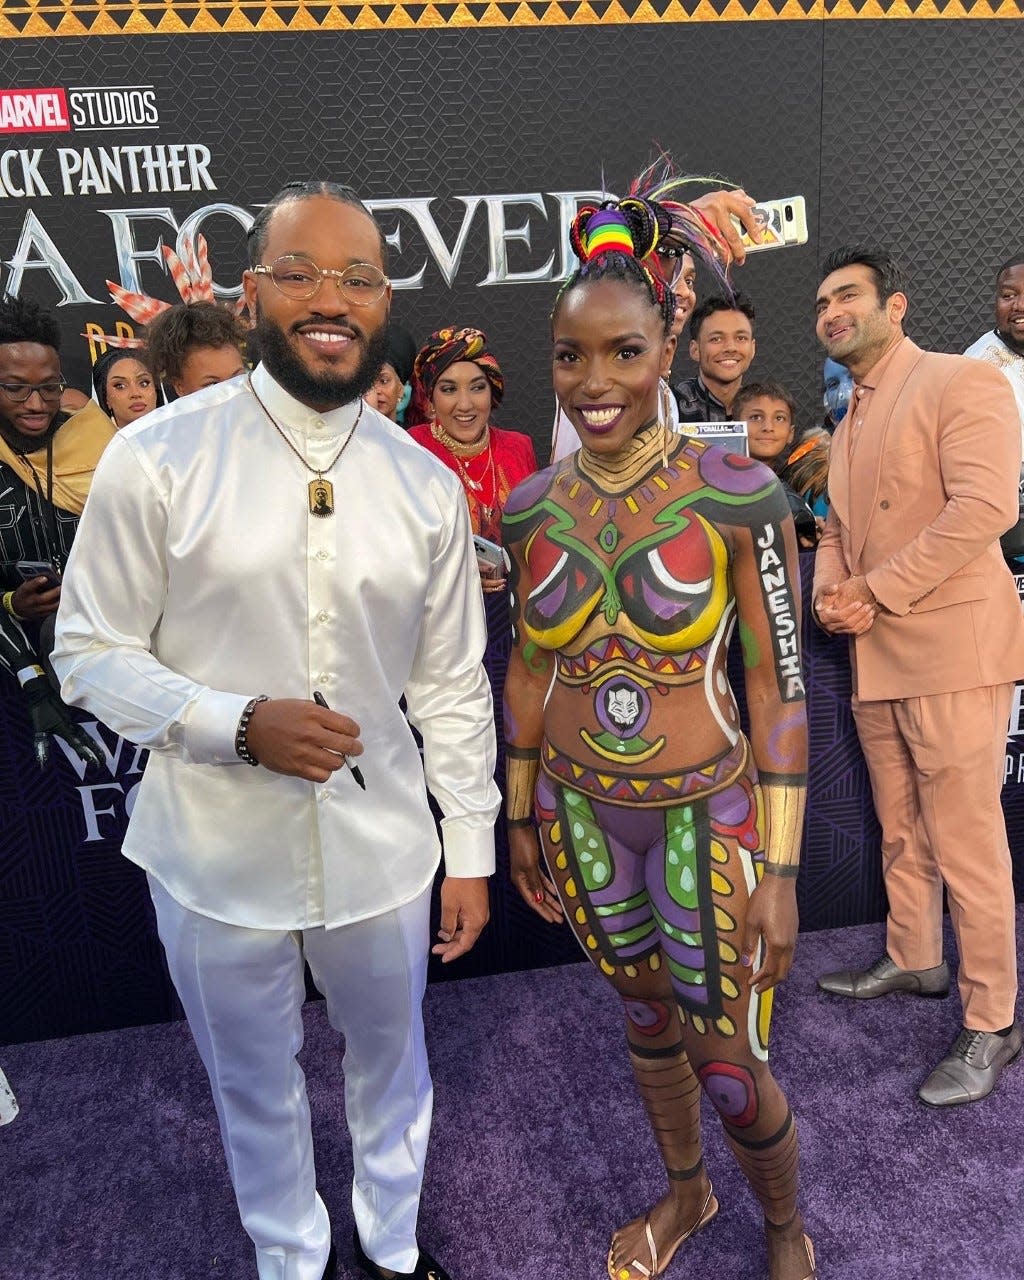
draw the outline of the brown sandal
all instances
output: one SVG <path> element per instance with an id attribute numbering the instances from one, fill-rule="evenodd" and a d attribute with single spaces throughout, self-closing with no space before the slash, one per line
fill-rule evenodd
<path id="1" fill-rule="evenodd" d="M 659 1260 L 658 1252 L 654 1238 L 649 1213 L 645 1215 L 644 1222 L 645 1231 L 650 1260 L 650 1267 L 638 1259 L 634 1259 L 631 1263 L 617 1269 L 613 1267 L 612 1250 L 609 1250 L 607 1265 L 610 1280 L 633 1280 L 633 1275 L 637 1274 L 645 1280 L 656 1280 L 664 1274 L 664 1270 L 671 1262 L 679 1247 L 713 1219 L 719 1210 L 719 1204 L 714 1195 L 713 1189 L 710 1185 L 707 1197 L 695 1223 L 675 1241 L 663 1260 Z"/>

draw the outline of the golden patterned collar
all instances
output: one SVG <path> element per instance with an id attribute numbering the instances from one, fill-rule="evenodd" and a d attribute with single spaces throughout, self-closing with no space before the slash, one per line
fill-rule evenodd
<path id="1" fill-rule="evenodd" d="M 583 446 L 577 456 L 577 466 L 580 473 L 607 493 L 616 494 L 627 492 L 656 467 L 667 465 L 669 453 L 679 442 L 674 433 L 658 421 L 635 434 L 622 451 L 609 455 L 596 453 Z"/>

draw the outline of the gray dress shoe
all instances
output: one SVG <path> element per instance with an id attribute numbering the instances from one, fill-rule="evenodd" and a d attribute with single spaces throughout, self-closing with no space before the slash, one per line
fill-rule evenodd
<path id="1" fill-rule="evenodd" d="M 1015 1022 L 1007 1036 L 1001 1036 L 996 1033 L 962 1029 L 950 1052 L 934 1069 L 919 1089 L 919 1099 L 930 1106 L 937 1107 L 965 1104 L 982 1099 L 992 1092 L 1003 1068 L 1020 1055 L 1024 1039 L 1020 1025 Z"/>
<path id="2" fill-rule="evenodd" d="M 921 970 L 901 969 L 886 953 L 865 970 L 831 972 L 818 978 L 818 987 L 828 993 L 855 999 L 871 999 L 895 992 L 905 992 L 925 997 L 942 998 L 948 995 L 950 983 L 949 969 L 945 961 L 937 966 Z"/>

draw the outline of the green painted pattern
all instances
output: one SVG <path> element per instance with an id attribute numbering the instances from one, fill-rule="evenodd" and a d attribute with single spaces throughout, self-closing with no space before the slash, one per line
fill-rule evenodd
<path id="1" fill-rule="evenodd" d="M 602 889 L 611 881 L 613 874 L 612 857 L 604 836 L 594 817 L 590 802 L 580 793 L 566 790 L 565 799 L 572 812 L 567 815 L 568 831 L 563 832 L 563 837 L 570 846 L 579 866 L 579 875 L 585 889 L 589 893 Z"/>
<path id="2" fill-rule="evenodd" d="M 697 836 L 692 805 L 668 808 L 666 814 L 665 874 L 667 891 L 673 900 L 687 910 L 697 910 L 699 906 L 697 856 Z"/>
<path id="3" fill-rule="evenodd" d="M 651 935 L 654 931 L 653 921 L 647 921 L 626 931 L 613 933 L 608 935 L 611 944 L 616 947 L 621 947 L 633 944 Z"/>
<path id="4" fill-rule="evenodd" d="M 648 905 L 648 895 L 646 890 L 642 890 L 629 898 L 611 905 L 595 907 L 595 914 L 599 917 L 620 914 Z"/>
<path id="5" fill-rule="evenodd" d="M 741 619 L 739 623 L 739 635 L 741 644 L 743 664 L 748 669 L 758 666 L 761 660 L 760 647 L 756 635 L 748 625 Z"/>
<path id="6" fill-rule="evenodd" d="M 706 986 L 706 971 L 695 969 L 677 962 L 672 957 L 667 957 L 669 970 L 671 974 L 685 984 L 693 986 Z"/>
<path id="7" fill-rule="evenodd" d="M 684 945 L 703 949 L 702 933 L 695 933 L 681 929 L 670 922 L 659 912 L 656 905 L 651 903 L 652 910 L 660 931 L 672 939 Z"/>

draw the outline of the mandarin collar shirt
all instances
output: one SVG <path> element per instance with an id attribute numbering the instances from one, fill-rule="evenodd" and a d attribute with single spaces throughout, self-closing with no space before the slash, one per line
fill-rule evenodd
<path id="1" fill-rule="evenodd" d="M 341 925 L 392 910 L 430 885 L 441 851 L 427 799 L 427 784 L 441 808 L 446 871 L 451 876 L 487 876 L 494 868 L 493 829 L 501 799 L 494 782 L 495 742 L 492 700 L 482 665 L 486 628 L 467 508 L 458 478 L 383 416 L 359 400 L 322 415 L 296 401 L 261 367 L 243 377 L 175 402 L 118 433 L 100 461 L 65 576 L 53 660 L 66 698 L 151 753 L 131 815 L 123 851 L 189 909 L 234 924 L 269 930 Z M 361 726 L 363 792 L 345 767 L 321 785 L 251 767 L 237 758 L 234 738 L 244 705 L 254 696 L 309 699 L 315 690 Z M 307 487 L 314 477 L 302 458 L 334 485 L 334 516 L 311 515 Z M 423 739 L 423 761 L 399 703 L 402 696 Z"/>
<path id="2" fill-rule="evenodd" d="M 904 335 L 892 344 L 860 380 L 856 380 L 850 404 L 840 428 L 846 428 L 846 445 L 850 457 L 861 435 L 865 420 L 869 417 L 873 396 L 897 352 L 909 339 Z"/>

